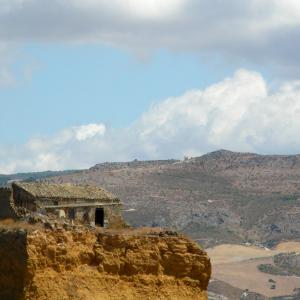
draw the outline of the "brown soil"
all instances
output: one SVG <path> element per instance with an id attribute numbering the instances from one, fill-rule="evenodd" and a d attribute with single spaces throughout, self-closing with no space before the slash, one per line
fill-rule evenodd
<path id="1" fill-rule="evenodd" d="M 289 242 L 283 242 L 279 244 L 275 247 L 275 250 L 279 252 L 300 252 L 300 241 L 293 241 Z"/>
<path id="2" fill-rule="evenodd" d="M 275 255 L 279 253 L 278 251 L 268 250 L 261 248 L 253 246 L 247 246 L 237 245 L 226 244 L 222 245 L 207 249 L 207 253 L 208 253 L 211 259 L 213 265 L 243 261 L 255 258 L 273 257 Z"/>

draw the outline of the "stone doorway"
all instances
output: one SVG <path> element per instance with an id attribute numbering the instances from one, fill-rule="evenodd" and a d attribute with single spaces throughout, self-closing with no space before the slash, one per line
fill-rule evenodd
<path id="1" fill-rule="evenodd" d="M 102 208 L 96 208 L 95 215 L 95 225 L 97 226 L 104 227 L 104 209 Z"/>

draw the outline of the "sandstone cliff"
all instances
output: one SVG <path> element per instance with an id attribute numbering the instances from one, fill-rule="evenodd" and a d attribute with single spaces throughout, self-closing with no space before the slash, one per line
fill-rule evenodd
<path id="1" fill-rule="evenodd" d="M 116 232 L 91 230 L 81 228 L 70 230 L 58 229 L 54 230 L 32 229 L 3 229 L 0 233 L 0 299 L 51 300 L 65 300 L 142 299 L 207 299 L 206 291 L 211 272 L 211 266 L 208 256 L 196 244 L 183 237 L 141 233 L 129 230 Z"/>

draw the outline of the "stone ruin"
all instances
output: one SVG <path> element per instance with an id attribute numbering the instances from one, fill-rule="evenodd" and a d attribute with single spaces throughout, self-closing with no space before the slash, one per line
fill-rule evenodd
<path id="1" fill-rule="evenodd" d="M 109 192 L 101 188 L 95 186 L 87 185 L 59 184 L 52 184 L 36 182 L 32 183 L 22 182 L 13 182 L 11 188 L 0 188 L 0 219 L 19 218 L 30 216 L 31 219 L 42 219 L 46 216 L 51 217 L 55 219 L 73 223 L 79 223 L 92 226 L 109 227 L 111 222 L 117 219 L 121 219 L 122 202 L 118 198 Z"/>

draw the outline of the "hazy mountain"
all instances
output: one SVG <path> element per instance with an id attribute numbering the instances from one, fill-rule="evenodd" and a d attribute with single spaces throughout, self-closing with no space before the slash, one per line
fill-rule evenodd
<path id="1" fill-rule="evenodd" d="M 6 186 L 10 184 L 13 181 L 21 181 L 19 180 L 26 181 L 33 181 L 54 176 L 65 175 L 71 173 L 75 173 L 78 171 L 45 171 L 43 172 L 38 172 L 24 173 L 20 173 L 8 175 L 0 174 L 0 187 Z"/>

